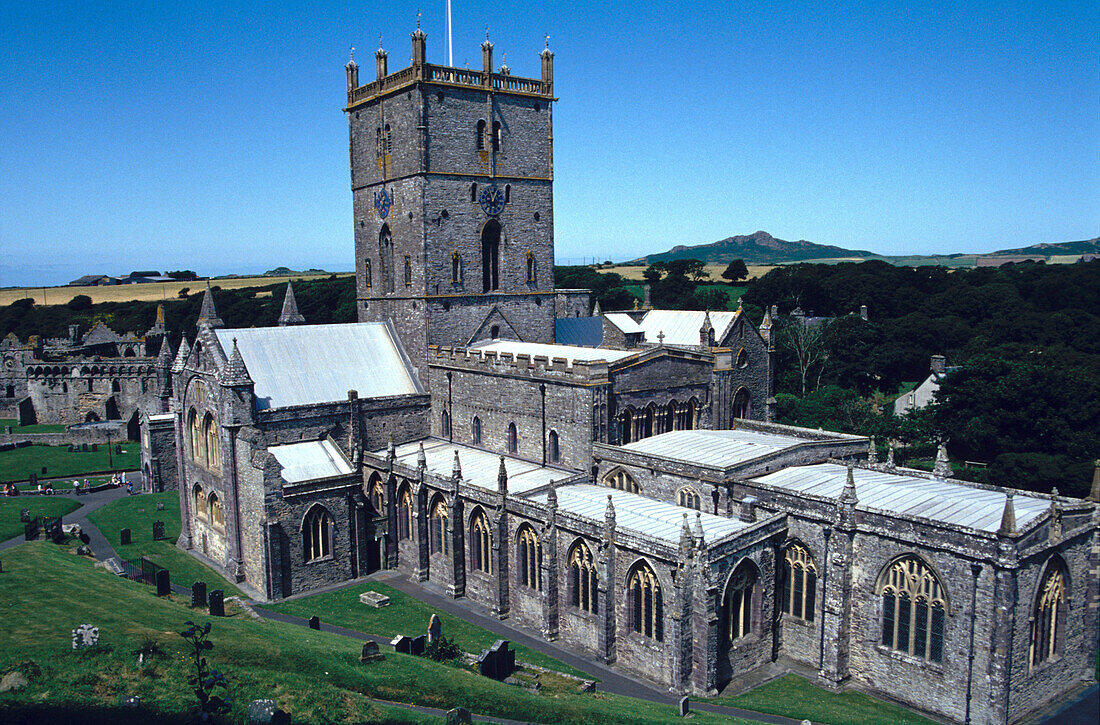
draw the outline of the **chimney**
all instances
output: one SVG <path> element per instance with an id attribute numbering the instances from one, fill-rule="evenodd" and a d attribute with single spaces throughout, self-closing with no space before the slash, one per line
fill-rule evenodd
<path id="1" fill-rule="evenodd" d="M 932 373 L 938 376 L 944 374 L 946 369 L 946 360 L 944 355 L 931 355 L 930 367 Z"/>
<path id="2" fill-rule="evenodd" d="M 756 521 L 756 515 L 755 508 L 757 501 L 757 497 L 749 495 L 743 498 L 740 505 L 740 521 L 750 523 Z"/>

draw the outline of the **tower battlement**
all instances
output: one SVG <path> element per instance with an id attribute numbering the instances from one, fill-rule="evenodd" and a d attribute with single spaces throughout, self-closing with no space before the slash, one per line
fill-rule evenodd
<path id="1" fill-rule="evenodd" d="M 553 357 L 467 348 L 429 345 L 429 364 L 466 369 L 482 373 L 488 372 L 528 377 L 551 378 L 558 380 L 569 379 L 586 384 L 608 382 L 609 362 L 604 360 L 585 361 L 577 360 L 571 362 L 563 357 Z"/>

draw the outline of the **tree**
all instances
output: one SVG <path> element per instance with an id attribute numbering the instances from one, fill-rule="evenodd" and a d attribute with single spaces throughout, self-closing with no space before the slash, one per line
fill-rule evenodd
<path id="1" fill-rule="evenodd" d="M 825 364 L 828 359 L 828 354 L 823 341 L 823 325 L 806 324 L 798 321 L 791 321 L 780 328 L 779 343 L 790 352 L 794 358 L 801 384 L 801 396 L 805 396 L 807 392 L 807 381 L 812 372 L 816 369 L 819 382 Z"/>
<path id="2" fill-rule="evenodd" d="M 749 274 L 747 267 L 742 259 L 735 259 L 730 262 L 726 268 L 720 275 L 732 284 L 746 279 Z"/>
<path id="3" fill-rule="evenodd" d="M 92 299 L 87 295 L 80 294 L 75 296 L 67 303 L 67 307 L 71 310 L 76 311 L 85 311 L 92 308 Z"/>
<path id="4" fill-rule="evenodd" d="M 180 280 L 195 280 L 199 278 L 193 270 L 180 270 L 178 271 L 169 271 L 164 275 L 170 278 Z"/>

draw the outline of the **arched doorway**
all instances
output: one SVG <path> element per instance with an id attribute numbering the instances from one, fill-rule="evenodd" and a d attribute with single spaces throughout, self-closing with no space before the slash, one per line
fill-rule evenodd
<path id="1" fill-rule="evenodd" d="M 379 234 L 379 255 L 381 278 L 384 292 L 394 292 L 394 282 L 393 277 L 394 269 L 392 236 L 388 224 L 383 224 Z"/>
<path id="2" fill-rule="evenodd" d="M 89 423 L 100 422 L 100 417 L 96 412 L 92 411 L 88 411 L 84 418 L 84 422 Z"/>
<path id="3" fill-rule="evenodd" d="M 114 397 L 112 397 L 107 399 L 105 406 L 105 415 L 107 420 L 119 420 L 121 416 L 120 415 L 117 402 Z"/>
<path id="4" fill-rule="evenodd" d="M 744 387 L 740 387 L 735 394 L 732 409 L 732 418 L 750 419 L 751 415 L 751 396 L 749 390 Z"/>
<path id="5" fill-rule="evenodd" d="M 139 441 L 140 427 L 138 411 L 136 409 L 128 419 L 127 428 L 127 439 L 133 441 Z"/>
<path id="6" fill-rule="evenodd" d="M 501 233 L 501 226 L 497 220 L 491 219 L 483 228 L 481 237 L 483 292 L 493 291 L 499 289 L 499 253 Z"/>

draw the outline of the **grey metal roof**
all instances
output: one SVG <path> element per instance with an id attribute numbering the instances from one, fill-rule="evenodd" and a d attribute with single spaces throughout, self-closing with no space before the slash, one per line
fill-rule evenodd
<path id="1" fill-rule="evenodd" d="M 611 322 L 624 333 L 642 333 L 645 329 L 626 313 L 607 313 L 604 317 Z"/>
<path id="2" fill-rule="evenodd" d="M 697 511 L 640 495 L 608 487 L 589 484 L 576 484 L 556 488 L 559 509 L 603 523 L 608 495 L 612 497 L 616 518 L 616 527 L 642 533 L 673 544 L 679 544 L 685 513 L 690 526 L 694 529 L 697 512 L 700 516 L 705 541 L 714 541 L 749 525 L 739 520 Z M 545 493 L 540 493 L 532 499 L 544 504 L 547 497 Z"/>
<path id="3" fill-rule="evenodd" d="M 700 342 L 700 331 L 707 313 L 703 311 L 681 310 L 649 310 L 643 318 L 640 324 L 645 333 L 645 342 L 659 343 L 658 335 L 663 332 L 665 345 L 699 346 Z M 709 313 L 716 340 L 720 342 L 726 335 L 739 313 L 724 311 L 711 311 Z"/>
<path id="4" fill-rule="evenodd" d="M 271 446 L 267 449 L 277 460 L 283 468 L 282 473 L 283 480 L 289 483 L 293 483 L 352 473 L 353 468 L 338 447 L 330 440 L 323 440 Z"/>
<path id="5" fill-rule="evenodd" d="M 248 371 L 255 384 L 257 408 L 264 409 L 346 400 L 348 391 L 357 390 L 360 398 L 368 398 L 415 394 L 421 391 L 384 323 L 355 323 L 230 329 L 214 329 L 223 350 L 230 351 L 235 338 Z"/>
<path id="6" fill-rule="evenodd" d="M 593 361 L 600 360 L 612 362 L 637 354 L 637 351 L 627 351 L 591 348 L 567 345 L 562 345 L 501 340 L 475 345 L 471 348 L 513 354 L 523 354 L 533 356 L 544 356 L 550 358 L 565 358 L 570 366 L 575 361 Z"/>
<path id="7" fill-rule="evenodd" d="M 467 484 L 494 491 L 498 489 L 497 479 L 500 461 L 500 454 L 436 438 L 426 438 L 421 441 L 414 441 L 397 446 L 395 450 L 397 461 L 416 468 L 419 443 L 424 442 L 428 473 L 447 478 L 451 475 L 455 450 L 459 452 L 462 480 Z M 505 456 L 505 466 L 508 476 L 508 487 L 510 493 L 520 493 L 549 484 L 550 480 L 561 480 L 576 475 L 571 471 L 541 466 L 535 463 Z M 373 452 L 376 456 L 386 456 L 386 449 Z"/>
<path id="8" fill-rule="evenodd" d="M 673 431 L 650 437 L 622 446 L 626 450 L 701 465 L 726 468 L 803 443 L 808 441 L 796 437 L 756 431 L 739 429 L 735 430 L 689 430 Z"/>
<path id="9" fill-rule="evenodd" d="M 942 479 L 930 479 L 855 467 L 854 476 L 858 508 L 924 518 L 948 524 L 994 533 L 999 527 L 1007 496 L 1003 491 L 976 488 Z M 838 498 L 846 480 L 847 468 L 831 462 L 785 469 L 755 478 L 757 482 L 786 489 L 792 492 L 831 498 Z M 1022 527 L 1035 519 L 1050 508 L 1049 501 L 1028 496 L 1020 492 L 1012 492 L 1017 524 Z"/>
<path id="10" fill-rule="evenodd" d="M 603 320 L 599 317 L 574 317 L 572 318 L 559 318 L 555 320 L 555 340 L 558 344 L 578 346 L 597 347 L 602 343 L 603 335 Z"/>

